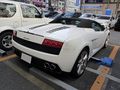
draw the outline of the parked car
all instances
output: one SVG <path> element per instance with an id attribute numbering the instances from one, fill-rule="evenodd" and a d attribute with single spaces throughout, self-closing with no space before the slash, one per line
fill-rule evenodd
<path id="1" fill-rule="evenodd" d="M 89 19 L 94 20 L 104 25 L 110 27 L 108 28 L 113 28 L 117 20 L 117 18 L 116 20 L 113 16 L 107 15 L 103 15 L 90 13 L 86 13 L 82 14 L 79 18 Z"/>
<path id="2" fill-rule="evenodd" d="M 88 60 L 97 52 L 103 47 L 106 47 L 108 43 L 110 31 L 105 28 L 102 25 L 95 21 L 91 20 L 74 18 L 60 18 L 56 20 L 53 20 L 50 24 L 35 26 L 19 28 L 18 30 L 14 32 L 13 38 L 12 42 L 15 49 L 15 53 L 23 60 L 30 64 L 35 64 L 45 69 L 51 70 L 55 72 L 71 72 L 71 75 L 75 77 L 79 77 L 84 72 L 87 65 Z"/>
<path id="3" fill-rule="evenodd" d="M 79 18 L 88 19 L 92 19 L 96 18 L 96 15 L 92 13 L 86 13 L 82 14 Z"/>
<path id="4" fill-rule="evenodd" d="M 120 18 L 118 18 L 117 22 L 115 24 L 114 30 L 116 31 L 120 31 Z"/>
<path id="5" fill-rule="evenodd" d="M 100 22 L 101 23 L 103 23 L 107 25 L 111 28 L 113 28 L 116 22 L 116 20 L 113 16 L 107 15 L 97 15 L 97 16 L 96 20 Z"/>
<path id="6" fill-rule="evenodd" d="M 12 46 L 12 42 L 11 41 L 12 37 L 12 33 L 14 29 L 18 27 L 30 25 L 35 24 L 43 24 L 47 23 L 51 21 L 51 19 L 45 18 L 42 17 L 41 13 L 34 5 L 22 3 L 13 1 L 5 0 L 0 0 L 0 48 L 6 50 L 10 50 Z"/>

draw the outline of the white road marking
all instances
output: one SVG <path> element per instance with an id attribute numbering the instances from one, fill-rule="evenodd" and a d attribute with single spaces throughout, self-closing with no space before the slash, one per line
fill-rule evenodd
<path id="1" fill-rule="evenodd" d="M 114 82 L 120 83 L 120 79 L 111 75 L 108 74 L 104 75 L 104 76 L 111 80 L 116 81 Z M 97 70 L 87 67 L 86 70 L 99 75 L 101 73 L 99 72 L 101 71 Z"/>
<path id="2" fill-rule="evenodd" d="M 106 75 L 106 77 L 116 82 L 120 83 L 120 79 L 115 77 L 111 75 Z"/>
<path id="3" fill-rule="evenodd" d="M 33 73 L 40 77 L 42 79 L 43 79 L 49 83 L 54 84 L 60 87 L 65 90 L 79 90 L 66 83 L 60 80 L 45 73 L 40 71 L 41 70 L 39 70 L 35 68 L 31 68 L 30 70 L 32 74 Z"/>
<path id="4" fill-rule="evenodd" d="M 99 75 L 101 73 L 97 70 L 93 69 L 89 67 L 87 67 L 86 70 L 88 71 Z"/>

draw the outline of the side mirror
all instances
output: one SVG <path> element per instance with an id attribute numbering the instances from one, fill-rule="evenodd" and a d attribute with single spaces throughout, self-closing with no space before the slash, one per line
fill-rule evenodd
<path id="1" fill-rule="evenodd" d="M 106 25 L 105 30 L 109 30 L 110 28 L 111 27 L 107 26 Z"/>

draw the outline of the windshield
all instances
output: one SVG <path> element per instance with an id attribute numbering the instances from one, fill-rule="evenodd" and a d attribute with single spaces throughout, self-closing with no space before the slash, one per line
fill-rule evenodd
<path id="1" fill-rule="evenodd" d="M 66 18 L 64 17 L 69 18 L 70 18 L 75 14 L 71 12 L 66 12 L 62 17 Z"/>
<path id="2" fill-rule="evenodd" d="M 98 16 L 97 19 L 99 19 L 110 20 L 110 17 L 108 16 Z"/>

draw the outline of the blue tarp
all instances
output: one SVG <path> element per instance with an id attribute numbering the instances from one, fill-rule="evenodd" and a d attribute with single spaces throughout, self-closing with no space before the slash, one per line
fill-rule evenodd
<path id="1" fill-rule="evenodd" d="M 100 64 L 105 65 L 111 67 L 113 63 L 113 60 L 111 58 L 105 57 L 103 59 L 102 57 Z"/>

